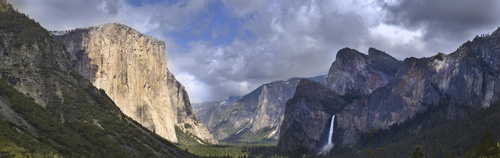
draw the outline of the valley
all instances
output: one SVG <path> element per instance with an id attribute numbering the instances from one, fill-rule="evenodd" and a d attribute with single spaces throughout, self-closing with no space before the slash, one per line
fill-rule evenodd
<path id="1" fill-rule="evenodd" d="M 204 73 L 210 82 L 228 82 L 207 84 L 182 71 L 182 67 L 202 57 L 187 53 L 192 59 L 187 60 L 172 52 L 192 50 L 187 48 L 201 43 L 206 45 L 198 49 L 209 49 L 204 42 L 191 42 L 175 45 L 175 33 L 158 35 L 155 31 L 142 32 L 122 23 L 110 23 L 64 30 L 49 31 L 34 19 L 19 11 L 6 0 L 0 0 L 0 157 L 200 157 L 215 158 L 238 157 L 282 158 L 287 157 L 464 157 L 500 157 L 500 27 L 490 33 L 476 36 L 449 53 L 435 53 L 427 57 L 407 57 L 401 60 L 392 56 L 393 52 L 387 52 L 371 47 L 365 52 L 347 47 L 335 50 L 327 50 L 336 57 L 329 60 L 330 67 L 313 67 L 328 73 L 312 77 L 291 77 L 275 80 L 281 76 L 303 76 L 308 69 L 275 61 L 260 65 L 244 60 L 244 67 L 260 66 L 257 71 L 242 75 L 232 69 L 224 69 L 224 73 L 218 73 L 220 78 L 212 79 L 212 70 Z M 196 63 L 197 68 L 204 72 L 207 67 L 231 67 L 214 60 L 204 63 Z M 227 100 L 211 101 L 220 95 L 192 93 L 203 88 L 222 93 Z M 214 53 L 219 58 L 239 55 L 224 52 L 225 47 L 218 47 Z M 266 72 L 269 65 L 285 68 L 287 72 Z M 260 54 L 259 61 L 273 56 Z M 248 30 L 243 32 L 251 40 L 253 35 Z M 265 49 L 272 45 L 261 44 L 259 49 Z M 235 82 L 239 78 L 249 78 L 243 82 Z M 233 80 L 223 78 L 224 74 L 231 76 Z M 140 5 L 154 6 L 143 1 Z M 191 100 L 206 101 L 194 104 Z M 309 60 L 301 55 L 299 60 Z M 152 27 L 168 27 L 159 24 Z M 267 75 L 266 79 L 257 78 Z M 211 37 L 218 36 L 212 32 Z"/>

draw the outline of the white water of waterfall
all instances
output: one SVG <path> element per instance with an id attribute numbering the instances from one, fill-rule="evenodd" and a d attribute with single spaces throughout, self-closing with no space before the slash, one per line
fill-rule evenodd
<path id="1" fill-rule="evenodd" d="M 332 138 L 334 129 L 334 125 L 335 115 L 333 115 L 331 120 L 331 124 L 329 132 L 328 140 L 327 143 L 318 154 L 324 155 L 328 154 L 331 149 L 332 149 L 334 145 L 332 141 Z"/>

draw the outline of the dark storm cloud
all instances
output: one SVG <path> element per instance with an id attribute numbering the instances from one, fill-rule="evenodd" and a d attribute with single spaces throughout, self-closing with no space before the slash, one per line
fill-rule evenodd
<path id="1" fill-rule="evenodd" d="M 153 4 L 138 1 L 131 5 L 128 0 L 9 0 L 19 11 L 24 12 L 50 30 L 63 30 L 114 22 L 122 23 L 165 41 L 168 64 L 169 68 L 187 89 L 192 101 L 199 102 L 224 99 L 231 95 L 244 95 L 264 83 L 294 77 L 305 77 L 326 74 L 335 57 L 337 50 L 348 46 L 365 53 L 370 46 L 381 49 L 401 60 L 410 56 L 420 57 L 433 55 L 440 51 L 446 53 L 451 52 L 464 42 L 471 39 L 478 34 L 488 33 L 500 26 L 500 1 L 496 0 L 330 0 L 162 0 L 155 0 Z"/>
<path id="2" fill-rule="evenodd" d="M 492 29 L 500 25 L 500 1 L 496 0 L 402 0 L 392 3 L 394 4 L 386 3 L 383 4 L 383 9 L 387 11 L 386 22 L 390 24 L 398 25 L 410 29 L 422 29 L 424 32 L 424 41 L 431 40 L 431 41 L 436 40 L 456 39 L 463 40 L 472 36 L 476 35 L 478 30 L 483 30 L 494 31 Z"/>

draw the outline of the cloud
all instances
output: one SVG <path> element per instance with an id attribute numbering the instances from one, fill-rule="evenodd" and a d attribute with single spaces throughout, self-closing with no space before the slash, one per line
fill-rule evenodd
<path id="1" fill-rule="evenodd" d="M 46 28 L 50 30 L 65 30 L 83 27 L 94 26 L 113 22 L 126 24 L 142 32 L 147 33 L 156 31 L 167 32 L 176 31 L 184 29 L 188 23 L 192 22 L 202 12 L 206 11 L 207 1 L 192 0 L 178 1 L 166 1 L 155 3 L 144 3 L 140 6 L 136 6 L 129 3 L 125 0 L 34 0 L 9 0 L 12 4 L 22 12 L 27 14 L 32 18 L 38 21 Z"/>
<path id="2" fill-rule="evenodd" d="M 326 74 L 338 50 L 344 47 L 350 47 L 365 53 L 370 46 L 383 50 L 401 60 L 411 56 L 420 57 L 429 56 L 439 52 L 449 53 L 463 43 L 478 34 L 490 33 L 500 25 L 500 0 L 480 0 L 476 1 L 462 0 L 345 0 L 341 1 L 327 0 L 196 0 L 45 0 L 8 0 L 18 9 L 38 21 L 49 30 L 64 30 L 113 22 L 123 23 L 149 35 L 165 41 L 168 67 L 186 88 L 193 102 L 199 102 L 224 99 L 232 95 L 244 95 L 264 83 L 294 77 L 307 77 Z"/>
<path id="3" fill-rule="evenodd" d="M 173 70 L 177 72 L 188 72 L 190 76 L 194 76 L 206 86 L 213 90 L 211 94 L 199 100 L 217 100 L 224 99 L 230 95 L 243 95 L 256 88 L 266 82 L 300 76 L 305 77 L 326 74 L 335 57 L 337 50 L 343 47 L 350 46 L 356 47 L 369 31 L 367 24 L 362 16 L 349 10 L 334 10 L 339 4 L 328 1 L 297 1 L 271 1 L 264 6 L 256 9 L 252 6 L 263 5 L 256 1 L 249 1 L 239 5 L 236 1 L 223 4 L 228 13 L 243 17 L 244 21 L 240 25 L 239 29 L 251 32 L 255 39 L 246 39 L 243 33 L 231 43 L 224 45 L 217 45 L 201 40 L 190 43 L 190 49 L 185 51 L 187 53 L 178 53 L 170 55 L 174 61 L 182 61 L 182 63 L 173 65 Z M 243 12 L 234 13 L 236 9 Z M 260 4 L 247 4 L 252 2 Z M 245 9 L 244 5 L 250 7 Z"/>
<path id="4" fill-rule="evenodd" d="M 56 29 L 61 30 L 72 29 L 76 26 L 81 27 L 94 25 L 103 23 L 105 18 L 108 21 L 115 21 L 118 13 L 118 8 L 121 2 L 110 0 L 105 1 L 89 0 L 72 0 L 68 1 L 62 0 L 47 0 L 43 1 L 37 0 L 8 0 L 14 7 L 27 14 L 41 23 L 45 27 L 50 30 Z"/>
<path id="5" fill-rule="evenodd" d="M 487 33 L 492 31 L 499 26 L 500 22 L 500 1 L 494 0 L 479 0 L 475 1 L 467 0 L 417 0 L 403 0 L 392 2 L 381 2 L 381 6 L 385 12 L 385 23 L 413 30 L 423 31 L 422 41 L 429 44 L 430 48 L 438 49 L 448 51 L 449 49 L 458 47 L 457 42 L 463 42 L 472 38 L 479 33 Z"/>

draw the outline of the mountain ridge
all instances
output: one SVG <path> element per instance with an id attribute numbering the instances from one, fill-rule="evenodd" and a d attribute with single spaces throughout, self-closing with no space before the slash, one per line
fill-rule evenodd
<path id="1" fill-rule="evenodd" d="M 440 53 L 431 57 L 423 58 L 407 58 L 402 62 L 393 78 L 388 78 L 372 91 L 358 98 L 354 99 L 352 103 L 348 104 L 340 111 L 336 112 L 334 142 L 337 148 L 354 148 L 361 141 L 366 141 L 362 135 L 369 134 L 372 129 L 389 130 L 393 126 L 404 123 L 420 113 L 424 113 L 430 109 L 440 109 L 432 117 L 441 118 L 445 123 L 469 116 L 472 112 L 489 107 L 498 97 L 500 89 L 496 83 L 500 82 L 499 73 L 500 32 L 500 28 L 490 35 L 478 37 L 465 43 L 454 52 L 447 55 Z M 336 64 L 337 60 L 331 65 L 328 82 L 336 81 L 338 76 L 334 73 L 344 70 L 340 66 L 344 65 L 357 68 L 367 66 L 362 64 L 365 59 L 363 55 L 357 55 L 357 61 L 345 64 Z M 306 152 L 315 152 L 321 145 L 312 146 L 298 142 L 293 142 L 294 138 L 284 136 L 280 136 L 279 144 L 291 144 L 296 147 L 304 147 Z M 355 91 L 362 92 L 366 86 L 357 84 L 349 89 Z M 332 90 L 346 93 L 335 84 L 328 84 Z M 291 151 L 295 149 L 289 146 L 281 145 L 280 148 L 285 151 Z M 363 75 L 365 71 L 352 71 L 350 76 Z M 311 122 L 311 119 L 299 119 L 298 122 Z M 328 120 L 327 116 L 313 119 Z M 413 126 L 418 130 L 419 124 Z M 313 92 L 308 95 L 317 95 Z M 337 55 L 345 55 L 344 52 Z M 297 89 L 297 93 L 303 90 Z M 312 127 L 312 125 L 303 128 Z"/>

